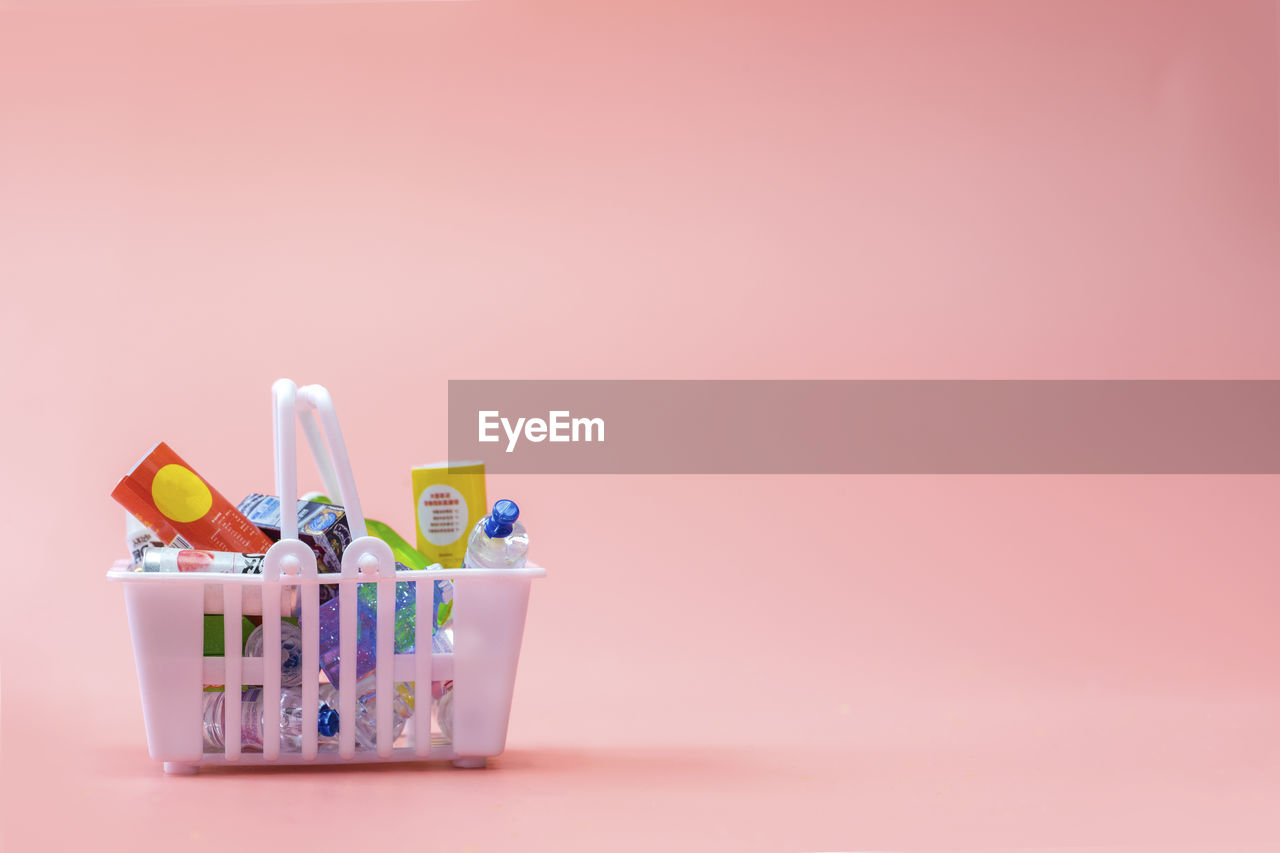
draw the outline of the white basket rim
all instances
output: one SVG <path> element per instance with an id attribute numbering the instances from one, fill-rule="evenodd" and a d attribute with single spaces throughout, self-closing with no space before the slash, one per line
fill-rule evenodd
<path id="1" fill-rule="evenodd" d="M 156 583 L 219 583 L 260 584 L 265 582 L 265 576 L 258 574 L 239 574 L 212 572 L 145 572 L 129 570 L 127 558 L 115 562 L 105 575 L 109 581 Z M 485 568 L 404 570 L 394 572 L 396 581 L 464 580 L 468 578 L 499 578 L 526 579 L 546 576 L 546 569 L 536 564 L 529 564 L 521 568 L 495 569 Z M 359 575 L 347 576 L 337 573 L 321 573 L 310 577 L 303 575 L 280 575 L 279 582 L 283 585 L 339 584 L 376 582 L 379 578 Z"/>

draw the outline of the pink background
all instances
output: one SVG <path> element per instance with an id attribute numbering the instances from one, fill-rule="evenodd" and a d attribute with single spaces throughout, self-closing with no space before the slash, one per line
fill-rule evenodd
<path id="1" fill-rule="evenodd" d="M 0 613 L 0 816 L 8 850 L 76 844 L 97 849 L 335 849 L 345 840 L 427 849 L 1243 849 L 1280 848 L 1276 477 L 492 477 L 489 493 L 521 500 L 547 578 L 534 591 L 507 752 L 486 774 L 441 767 L 220 774 L 169 780 L 147 756 L 121 592 L 101 575 L 122 549 L 122 518 L 107 493 L 154 440 L 165 439 L 230 497 L 271 487 L 269 383 L 280 375 L 328 385 L 337 400 L 367 512 L 411 532 L 410 464 L 443 457 L 448 378 L 1280 378 L 1278 39 L 1276 2 L 500 3 L 0 13 L 0 350 L 4 357 L 0 519 L 10 552 Z"/>

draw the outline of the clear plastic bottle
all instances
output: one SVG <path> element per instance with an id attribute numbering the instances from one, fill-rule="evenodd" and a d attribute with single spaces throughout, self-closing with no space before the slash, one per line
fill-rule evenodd
<path id="1" fill-rule="evenodd" d="M 247 688 L 241 694 L 241 745 L 244 750 L 260 751 L 263 745 L 264 718 L 265 710 L 261 688 Z M 280 701 L 280 726 L 281 748 L 287 751 L 300 750 L 302 738 L 303 716 L 301 691 L 291 688 L 282 691 Z M 203 693 L 203 718 L 205 751 L 219 751 L 225 748 L 225 691 Z M 319 742 L 335 740 L 339 729 L 338 713 L 334 708 L 322 701 L 318 709 L 317 729 Z"/>
<path id="2" fill-rule="evenodd" d="M 356 682 L 355 687 L 357 695 L 355 700 L 356 718 L 352 723 L 356 747 L 365 750 L 377 749 L 377 716 L 375 679 L 372 673 Z M 398 683 L 393 685 L 394 699 L 392 718 L 392 741 L 399 737 L 413 711 L 413 690 L 409 685 Z M 341 708 L 339 691 L 332 684 L 320 684 L 319 693 L 321 701 L 333 708 Z"/>
<path id="3" fill-rule="evenodd" d="M 356 744 L 359 749 L 376 749 L 376 670 L 371 666 L 367 673 L 361 673 L 356 685 L 356 718 L 353 722 Z M 393 713 L 393 740 L 399 737 L 409 719 L 415 712 L 415 695 L 414 686 L 406 683 L 393 683 L 394 698 Z M 436 631 L 432 638 L 432 650 L 434 654 L 451 654 L 453 650 L 451 631 L 442 629 Z M 340 689 L 332 683 L 321 683 L 319 696 L 322 702 L 335 709 L 340 709 L 339 699 Z M 438 698 L 452 686 L 452 681 L 444 683 L 432 681 L 432 695 Z M 333 660 L 335 674 L 339 658 Z M 361 633 L 361 643 L 366 635 Z"/>
<path id="4" fill-rule="evenodd" d="M 443 685 L 443 691 L 437 701 L 436 708 L 437 723 L 443 736 L 452 742 L 453 712 L 452 708 L 453 692 L 453 682 L 449 681 Z"/>
<path id="5" fill-rule="evenodd" d="M 525 565 L 528 546 L 528 536 L 523 525 L 518 520 L 520 510 L 513 501 L 503 499 L 495 502 L 491 513 L 476 524 L 469 537 L 463 568 L 520 568 Z"/>
<path id="6" fill-rule="evenodd" d="M 280 625 L 281 633 L 281 687 L 296 687 L 302 684 L 302 640 L 300 626 L 283 620 Z M 243 654 L 248 657 L 261 657 L 264 643 L 264 626 L 260 625 L 255 628 L 246 641 Z"/>
<path id="7" fill-rule="evenodd" d="M 377 623 L 376 598 L 357 595 L 356 652 L 356 693 L 357 719 L 353 721 L 356 743 L 362 749 L 376 749 L 376 683 Z M 321 684 L 321 696 L 333 709 L 341 708 L 336 697 L 341 688 L 340 597 L 321 606 L 319 610 L 319 659 L 330 684 Z M 418 584 L 398 583 L 396 587 L 395 636 L 394 652 L 404 654 L 415 653 L 415 635 L 414 590 Z M 408 684 L 394 683 L 393 738 L 398 736 L 415 710 L 414 687 Z M 451 629 L 436 627 L 432 635 L 432 654 L 450 654 L 453 650 Z M 437 694 L 439 682 L 433 682 L 433 694 Z"/>

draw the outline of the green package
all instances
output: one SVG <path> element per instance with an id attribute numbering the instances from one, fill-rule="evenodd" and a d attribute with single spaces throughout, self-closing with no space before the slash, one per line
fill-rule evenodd
<path id="1" fill-rule="evenodd" d="M 225 657 L 225 645 L 224 616 L 220 614 L 204 614 L 203 637 L 204 656 Z M 246 617 L 242 617 L 241 650 L 246 645 L 249 637 L 257 626 Z M 204 687 L 204 692 L 220 692 L 224 690 L 223 685 L 208 685 Z M 294 617 L 282 617 L 282 622 L 288 622 L 297 625 L 299 621 Z"/>
<path id="2" fill-rule="evenodd" d="M 225 642 L 224 619 L 223 614 L 204 614 L 204 656 L 213 656 L 220 657 L 225 656 Z M 256 626 L 246 617 L 242 617 L 242 630 L 241 649 Z"/>

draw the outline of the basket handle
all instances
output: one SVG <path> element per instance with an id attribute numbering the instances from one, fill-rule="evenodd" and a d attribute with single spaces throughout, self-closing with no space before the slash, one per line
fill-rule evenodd
<path id="1" fill-rule="evenodd" d="M 366 528 L 345 445 L 331 397 L 326 389 L 319 385 L 310 385 L 299 388 L 290 379 L 279 379 L 273 385 L 273 428 L 276 490 L 281 502 L 281 539 L 297 539 L 297 448 L 295 419 L 301 423 L 327 491 L 341 503 L 346 514 L 353 539 L 366 536 Z M 319 418 L 319 428 L 313 416 L 313 410 Z"/>

